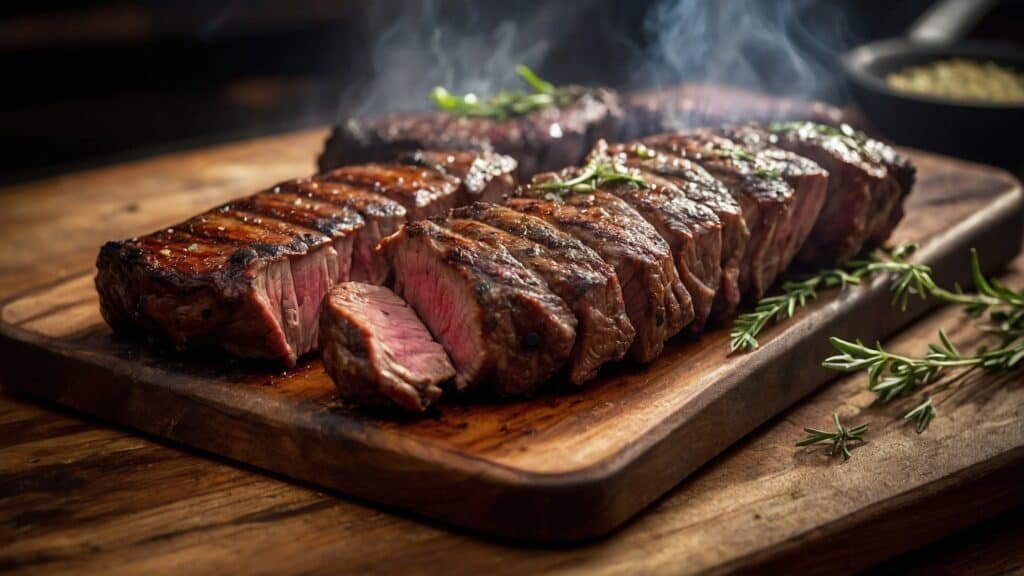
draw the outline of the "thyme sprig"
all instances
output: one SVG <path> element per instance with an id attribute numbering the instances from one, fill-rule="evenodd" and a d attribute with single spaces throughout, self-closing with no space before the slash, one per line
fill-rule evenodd
<path id="1" fill-rule="evenodd" d="M 588 193 L 606 185 L 621 184 L 626 184 L 642 188 L 647 187 L 647 184 L 638 171 L 629 168 L 612 157 L 599 154 L 593 156 L 583 167 L 578 175 L 569 179 L 557 179 L 548 181 L 538 185 L 539 189 L 549 191 L 551 196 L 557 196 L 562 193 L 572 192 L 577 193 Z M 559 200 L 561 196 L 548 199 Z"/>
<path id="2" fill-rule="evenodd" d="M 554 106 L 562 106 L 568 104 L 571 97 L 567 91 L 540 78 L 529 68 L 524 65 L 518 65 L 516 70 L 521 79 L 531 88 L 531 92 L 520 90 L 501 90 L 489 98 L 483 99 L 471 93 L 460 96 L 453 94 L 443 87 L 439 86 L 433 89 L 430 96 L 436 107 L 453 115 L 472 117 L 490 117 L 501 119 L 519 116 L 538 110 Z"/>
<path id="3" fill-rule="evenodd" d="M 796 310 L 816 298 L 818 289 L 841 288 L 861 283 L 861 280 L 882 273 L 896 274 L 891 284 L 894 303 L 898 303 L 904 310 L 911 293 L 924 295 L 937 288 L 931 277 L 931 271 L 928 266 L 909 262 L 905 259 L 917 249 L 917 244 L 905 243 L 897 246 L 889 252 L 887 259 L 877 255 L 851 262 L 844 268 L 824 269 L 802 280 L 785 282 L 781 287 L 782 293 L 761 299 L 752 312 L 741 314 L 735 319 L 730 338 L 730 351 L 752 350 L 760 346 L 757 337 L 768 325 L 781 322 L 794 316 Z"/>
<path id="4" fill-rule="evenodd" d="M 836 428 L 836 432 L 828 432 L 812 428 L 803 428 L 807 435 L 795 444 L 799 447 L 821 444 L 829 444 L 828 454 L 834 457 L 841 454 L 846 461 L 852 456 L 849 449 L 851 443 L 863 443 L 863 435 L 868 431 L 868 424 L 862 424 L 848 429 L 842 424 L 837 414 L 833 414 L 833 420 Z"/>

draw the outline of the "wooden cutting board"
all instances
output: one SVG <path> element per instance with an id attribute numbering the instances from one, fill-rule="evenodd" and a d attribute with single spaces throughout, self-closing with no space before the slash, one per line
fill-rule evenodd
<path id="1" fill-rule="evenodd" d="M 616 527 L 733 442 L 828 379 L 818 362 L 829 353 L 828 334 L 872 340 L 886 336 L 926 310 L 920 302 L 904 315 L 891 311 L 884 281 L 820 299 L 796 319 L 768 333 L 756 353 L 728 356 L 727 327 L 694 340 L 678 339 L 652 366 L 614 368 L 584 392 L 551 392 L 534 399 L 502 404 L 443 403 L 438 411 L 424 417 L 397 419 L 361 412 L 338 401 L 332 385 L 315 358 L 288 372 L 242 366 L 220 358 L 188 358 L 113 337 L 99 317 L 90 268 L 6 300 L 0 309 L 0 376 L 10 389 L 315 484 L 480 531 L 529 541 L 564 542 L 598 536 Z M 914 240 L 923 243 L 917 258 L 933 265 L 940 283 L 964 282 L 969 247 L 980 248 L 985 269 L 995 270 L 1016 255 L 1023 230 L 1020 184 L 1002 171 L 911 151 L 921 174 L 895 241 Z M 196 194 L 147 195 L 140 207 L 157 226 L 172 223 Z M 109 218 L 108 207 L 86 203 L 70 206 L 82 218 Z"/>

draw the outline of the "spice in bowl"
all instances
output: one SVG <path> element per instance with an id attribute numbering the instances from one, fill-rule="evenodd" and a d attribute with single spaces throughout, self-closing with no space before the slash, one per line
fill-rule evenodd
<path id="1" fill-rule="evenodd" d="M 963 101 L 978 101 L 1005 104 L 1024 104 L 1024 74 L 993 62 L 983 62 L 962 58 L 953 58 L 905 68 L 897 72 L 888 74 L 886 79 L 889 86 L 900 92 L 925 95 Z"/>

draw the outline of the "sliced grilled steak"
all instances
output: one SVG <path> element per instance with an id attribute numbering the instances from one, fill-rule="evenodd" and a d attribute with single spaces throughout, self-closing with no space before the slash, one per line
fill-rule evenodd
<path id="1" fill-rule="evenodd" d="M 319 319 L 319 341 L 324 367 L 335 383 L 342 397 L 362 405 L 384 407 L 396 406 L 413 411 L 423 411 L 443 394 L 440 384 L 454 377 L 455 371 L 444 350 L 434 339 L 412 309 L 388 288 L 362 283 L 346 282 L 332 288 L 324 300 Z"/>
<path id="2" fill-rule="evenodd" d="M 346 166 L 317 176 L 318 180 L 342 183 L 365 188 L 400 203 L 406 209 L 409 220 L 416 220 L 439 214 L 462 203 L 460 181 L 456 178 L 430 168 L 400 164 L 371 164 Z"/>
<path id="3" fill-rule="evenodd" d="M 243 200 L 217 209 L 151 235 L 120 242 L 108 242 L 99 253 L 96 282 L 103 316 L 116 331 L 149 333 L 166 338 L 179 347 L 220 347 L 239 357 L 276 360 L 292 366 L 299 356 L 317 347 L 317 312 L 324 293 L 339 280 L 343 280 L 347 265 L 339 252 L 350 254 L 353 235 L 364 225 L 359 214 L 339 206 L 333 215 L 307 228 L 309 213 L 302 209 L 289 212 L 265 209 L 255 200 Z"/>
<path id="4" fill-rule="evenodd" d="M 721 281 L 722 235 L 722 224 L 714 212 L 709 208 L 687 197 L 685 193 L 672 182 L 653 173 L 639 173 L 646 183 L 646 187 L 632 186 L 622 186 L 607 188 L 610 192 L 621 198 L 640 213 L 658 232 L 674 253 L 678 275 L 693 301 L 694 321 L 688 326 L 695 332 L 702 330 L 710 316 L 713 302 Z M 613 153 L 604 141 L 600 141 L 591 156 L 609 158 Z"/>
<path id="5" fill-rule="evenodd" d="M 713 314 L 719 318 L 730 317 L 740 303 L 741 297 L 739 282 L 741 263 L 750 235 L 739 203 L 724 185 L 697 164 L 685 158 L 655 150 L 640 143 L 609 145 L 608 152 L 615 155 L 618 162 L 646 174 L 657 175 L 673 183 L 687 198 L 708 208 L 717 216 L 722 225 L 721 259 L 720 263 L 721 277 L 712 308 Z"/>
<path id="6" fill-rule="evenodd" d="M 441 151 L 420 150 L 400 159 L 413 164 L 428 167 L 458 178 L 462 184 L 464 202 L 477 201 L 497 202 L 514 192 L 516 181 L 514 175 L 517 165 L 515 160 L 508 156 L 491 152 Z"/>
<path id="7" fill-rule="evenodd" d="M 564 107 L 543 109 L 517 118 L 506 119 L 454 117 L 445 113 L 401 114 L 368 119 L 351 119 L 335 127 L 319 160 L 320 171 L 324 172 L 349 163 L 389 161 L 416 150 L 490 150 L 509 155 L 517 161 L 519 178 L 525 178 L 541 170 L 554 170 L 580 161 L 598 138 L 613 137 L 621 115 L 618 96 L 609 90 L 570 87 L 574 102 Z"/>
<path id="8" fill-rule="evenodd" d="M 779 149 L 748 150 L 739 143 L 705 130 L 689 133 L 675 133 L 656 136 L 643 140 L 646 146 L 683 156 L 698 163 L 724 184 L 739 202 L 751 237 L 744 255 L 740 273 L 740 289 L 749 299 L 756 300 L 763 296 L 779 273 L 788 266 L 813 226 L 824 199 L 827 182 L 827 173 L 811 161 Z"/>
<path id="9" fill-rule="evenodd" d="M 562 367 L 574 346 L 576 321 L 567 305 L 549 290 L 542 279 L 519 263 L 506 250 L 487 245 L 449 231 L 428 220 L 406 224 L 400 232 L 383 240 L 380 248 L 393 267 L 396 293 L 410 304 L 449 354 L 456 369 L 455 385 L 460 391 L 488 385 L 498 396 L 512 396 L 530 393 Z"/>
<path id="10" fill-rule="evenodd" d="M 764 127 L 752 125 L 733 127 L 728 130 L 746 143 L 767 142 L 809 158 L 828 170 L 830 175 L 825 204 L 807 241 L 797 257 L 800 262 L 810 265 L 829 265 L 844 262 L 862 251 L 885 241 L 902 216 L 902 201 L 912 186 L 914 176 L 913 167 L 886 144 L 871 139 L 847 126 L 840 128 L 811 123 L 776 123 Z"/>
<path id="11" fill-rule="evenodd" d="M 299 179 L 280 183 L 269 192 L 280 195 L 284 202 L 291 202 L 296 205 L 326 203 L 340 206 L 346 210 L 358 212 L 366 224 L 355 233 L 352 249 L 351 270 L 348 279 L 382 285 L 386 281 L 390 269 L 385 260 L 378 255 L 375 249 L 381 239 L 397 231 L 401 224 L 406 221 L 406 209 L 399 203 L 365 189 L 346 184 L 307 179 Z"/>
<path id="12" fill-rule="evenodd" d="M 666 340 L 676 334 L 693 319 L 692 302 L 677 274 L 670 248 L 653 227 L 634 209 L 615 195 L 602 191 L 586 194 L 569 194 L 561 201 L 542 199 L 548 192 L 536 187 L 555 175 L 547 174 L 535 178 L 533 186 L 525 187 L 522 191 L 527 197 L 510 199 L 507 205 L 515 210 L 542 218 L 577 238 L 597 252 L 605 261 L 614 266 L 622 288 L 627 314 L 636 332 L 630 351 L 631 357 L 640 362 L 650 362 L 660 354 Z M 567 170 L 561 177 L 570 178 L 575 174 Z"/>
<path id="13" fill-rule="evenodd" d="M 520 262 L 543 278 L 551 290 L 569 305 L 577 319 L 576 341 L 567 365 L 569 381 L 578 385 L 594 378 L 603 364 L 622 359 L 636 335 L 627 315 L 620 286 L 614 269 L 583 243 L 543 220 L 494 204 L 478 202 L 455 210 L 442 224 L 455 232 L 495 248 L 504 247 Z"/>

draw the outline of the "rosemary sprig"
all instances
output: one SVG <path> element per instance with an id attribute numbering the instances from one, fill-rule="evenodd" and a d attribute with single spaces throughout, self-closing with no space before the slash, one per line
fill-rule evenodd
<path id="1" fill-rule="evenodd" d="M 568 192 L 587 193 L 603 186 L 615 184 L 626 184 L 644 188 L 647 184 L 638 171 L 630 169 L 613 158 L 605 155 L 594 155 L 584 166 L 578 176 L 564 180 L 552 180 L 538 185 L 539 189 L 550 191 L 550 199 L 561 200 L 559 194 Z"/>
<path id="2" fill-rule="evenodd" d="M 453 94 L 443 87 L 439 86 L 434 88 L 431 93 L 431 99 L 437 108 L 454 115 L 472 117 L 491 117 L 502 119 L 519 116 L 538 110 L 554 106 L 561 106 L 568 103 L 570 96 L 566 90 L 559 88 L 537 76 L 532 70 L 523 65 L 519 65 L 516 70 L 521 79 L 532 89 L 531 93 L 520 90 L 502 90 L 487 99 L 481 99 L 472 93 L 461 96 Z"/>
<path id="3" fill-rule="evenodd" d="M 905 414 L 903 420 L 909 422 L 913 422 L 917 433 L 920 434 L 926 429 L 936 414 L 931 397 L 927 397 L 926 400 Z"/>
<path id="4" fill-rule="evenodd" d="M 798 308 L 805 306 L 807 302 L 816 298 L 818 289 L 843 288 L 880 273 L 896 273 L 890 288 L 893 292 L 893 301 L 905 309 L 910 294 L 926 295 L 937 288 L 931 277 L 931 269 L 926 265 L 907 262 L 906 258 L 916 250 L 917 244 L 905 243 L 897 246 L 888 253 L 888 260 L 874 254 L 866 259 L 851 262 L 844 268 L 824 269 L 811 276 L 799 281 L 783 282 L 781 294 L 764 298 L 760 301 L 752 312 L 741 314 L 735 319 L 730 338 L 730 351 L 751 350 L 758 347 L 757 335 L 768 325 L 790 319 Z"/>
<path id="5" fill-rule="evenodd" d="M 828 454 L 833 457 L 841 454 L 846 461 L 851 455 L 849 448 L 850 443 L 863 443 L 863 434 L 868 431 L 868 424 L 862 424 L 848 429 L 842 424 L 837 414 L 833 414 L 833 419 L 837 432 L 828 432 L 812 428 L 803 428 L 807 435 L 795 444 L 799 447 L 820 444 L 829 444 Z"/>
<path id="6" fill-rule="evenodd" d="M 740 315 L 736 318 L 731 334 L 730 351 L 751 350 L 760 346 L 756 336 L 771 323 L 778 323 L 790 318 L 794 315 L 798 307 L 804 307 L 808 301 L 815 299 L 819 288 L 844 287 L 861 282 L 859 277 L 841 269 L 829 269 L 820 271 L 815 275 L 800 281 L 789 281 L 782 284 L 782 294 L 764 298 L 759 301 L 754 311 Z"/>
<path id="7" fill-rule="evenodd" d="M 930 343 L 928 352 L 921 357 L 909 357 L 888 352 L 879 343 L 873 348 L 864 345 L 859 341 L 852 342 L 838 338 L 830 338 L 831 343 L 840 353 L 827 358 L 822 365 L 827 368 L 843 372 L 868 371 L 868 389 L 877 394 L 876 405 L 882 405 L 913 393 L 919 388 L 933 383 L 951 370 L 963 370 L 961 376 L 974 369 L 997 372 L 1013 369 L 1024 364 L 1024 291 L 1015 291 L 982 274 L 977 252 L 972 250 L 972 275 L 977 292 L 965 293 L 959 287 L 954 291 L 948 291 L 935 285 L 929 276 L 918 285 L 922 295 L 931 295 L 947 302 L 961 305 L 966 313 L 972 316 L 989 315 L 984 331 L 999 338 L 1000 344 L 994 348 L 982 348 L 972 355 L 962 355 L 943 330 L 939 330 L 939 343 Z M 936 413 L 930 397 L 904 415 L 904 420 L 913 422 L 919 434 L 926 429 Z"/>

